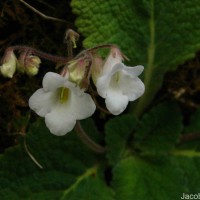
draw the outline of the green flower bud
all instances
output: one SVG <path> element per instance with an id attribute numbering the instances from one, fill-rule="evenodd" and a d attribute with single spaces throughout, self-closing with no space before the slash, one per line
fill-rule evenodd
<path id="1" fill-rule="evenodd" d="M 86 68 L 88 64 L 85 60 L 81 59 L 73 61 L 69 64 L 68 68 L 69 70 L 69 77 L 70 81 L 71 81 L 77 84 L 78 85 L 79 85 L 84 77 Z"/>
<path id="2" fill-rule="evenodd" d="M 39 66 L 41 62 L 40 58 L 36 56 L 29 56 L 27 59 L 27 65 L 25 67 L 25 71 L 27 75 L 32 76 L 37 75 L 39 70 Z"/>
<path id="3" fill-rule="evenodd" d="M 17 59 L 13 51 L 8 51 L 10 52 L 7 52 L 3 60 L 3 63 L 0 67 L 0 71 L 3 76 L 8 78 L 12 78 L 16 70 L 17 60 Z"/>

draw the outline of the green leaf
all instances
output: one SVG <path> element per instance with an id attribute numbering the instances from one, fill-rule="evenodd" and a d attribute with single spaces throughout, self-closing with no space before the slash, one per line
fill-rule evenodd
<path id="1" fill-rule="evenodd" d="M 105 128 L 106 132 L 106 136 L 107 152 L 108 150 L 107 156 L 110 163 L 113 164 L 117 163 L 120 159 L 122 159 L 125 153 L 126 149 L 127 141 L 131 133 L 135 127 L 137 123 L 135 116 L 131 115 L 122 115 L 124 116 L 116 117 L 113 119 L 112 119 L 107 123 Z"/>
<path id="2" fill-rule="evenodd" d="M 134 143 L 135 147 L 141 151 L 145 154 L 161 154 L 170 152 L 178 142 L 182 129 L 182 117 L 179 109 L 176 104 L 175 104 L 168 102 L 159 105 L 155 107 L 142 117 L 138 127 L 136 128 L 135 137 Z"/>
<path id="3" fill-rule="evenodd" d="M 105 200 L 112 200 L 113 193 L 106 185 L 102 175 L 102 170 L 96 158 L 96 155 L 91 152 L 85 145 L 81 143 L 75 132 L 71 132 L 64 136 L 60 137 L 52 135 L 46 127 L 43 121 L 39 120 L 39 121 L 31 125 L 26 138 L 28 149 L 38 162 L 42 165 L 43 169 L 40 169 L 31 159 L 25 151 L 22 137 L 20 144 L 15 147 L 8 149 L 5 154 L 0 156 L 0 194 L 1 200 L 13 199 L 18 200 L 36 200 L 74 199 L 72 200 L 81 199 L 86 199 L 93 200 L 98 199 L 97 193 L 101 198 L 100 194 L 103 190 L 104 194 Z M 83 188 L 89 188 L 91 185 L 91 190 L 86 192 Z"/>
<path id="4" fill-rule="evenodd" d="M 81 199 L 86 200 L 100 200 L 98 199 L 107 200 L 114 200 L 113 195 L 114 197 L 114 194 L 112 190 L 105 187 L 105 184 L 99 176 L 97 174 L 97 177 L 91 177 L 91 176 L 88 178 L 83 180 L 82 183 L 77 186 L 75 191 L 73 192 L 66 190 L 63 196 L 64 197 L 60 199 L 62 200 L 77 200 Z"/>
<path id="5" fill-rule="evenodd" d="M 102 134 L 100 134 L 97 128 L 93 119 L 92 118 L 88 118 L 88 119 L 80 121 L 81 125 L 85 131 L 89 136 L 89 137 L 98 143 L 99 142 L 103 139 L 103 138 Z"/>
<path id="6" fill-rule="evenodd" d="M 181 198 L 183 192 L 188 193 L 187 184 L 187 180 L 183 172 L 176 162 L 172 160 L 166 160 L 165 162 L 161 161 L 155 157 L 153 157 L 154 162 L 150 162 L 134 157 L 129 157 L 121 161 L 116 167 L 113 172 L 114 176 L 113 183 L 113 188 L 115 191 L 115 199 L 118 200 L 126 199 L 143 200 L 141 199 L 150 200 L 176 200 Z"/>
<path id="7" fill-rule="evenodd" d="M 189 158 L 183 157 L 179 157 L 177 160 L 180 166 L 184 173 L 185 177 L 187 177 L 187 182 L 189 193 L 192 194 L 199 193 L 200 183 L 200 168 L 199 170 L 200 162 L 200 158 L 198 157 Z"/>
<path id="8" fill-rule="evenodd" d="M 200 48 L 200 29 L 198 17 L 200 16 L 200 0 L 194 0 L 187 1 L 177 0 L 170 1 L 166 0 L 126 0 L 122 1 L 116 0 L 109 0 L 105 1 L 99 0 L 72 0 L 72 4 L 73 12 L 78 15 L 76 22 L 79 32 L 83 34 L 86 37 L 83 43 L 86 48 L 105 43 L 116 43 L 131 60 L 132 65 L 136 65 L 141 64 L 145 66 L 144 77 L 144 81 L 146 88 L 146 92 L 140 100 L 136 112 L 140 115 L 153 98 L 158 90 L 161 86 L 164 74 L 168 71 L 176 69 L 178 65 L 195 56 L 195 54 Z"/>

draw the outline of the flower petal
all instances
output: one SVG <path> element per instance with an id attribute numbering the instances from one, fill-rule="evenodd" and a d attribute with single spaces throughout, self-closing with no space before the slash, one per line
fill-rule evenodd
<path id="1" fill-rule="evenodd" d="M 45 116 L 45 121 L 47 126 L 50 130 L 50 132 L 54 134 L 59 136 L 64 135 L 68 132 L 72 130 L 75 126 L 76 120 L 80 120 L 88 117 L 92 115 L 95 111 L 96 107 L 92 99 L 89 94 L 84 93 L 81 89 L 77 87 L 72 83 L 65 80 L 65 82 L 64 87 L 68 88 L 70 91 L 68 98 L 68 100 L 64 103 L 57 102 L 57 103 L 53 108 L 51 112 Z"/>
<path id="2" fill-rule="evenodd" d="M 134 67 L 130 67 L 126 66 L 122 63 L 124 66 L 123 70 L 125 74 L 126 74 L 132 77 L 137 77 L 138 76 L 143 72 L 144 68 L 142 65 L 139 65 Z"/>
<path id="3" fill-rule="evenodd" d="M 107 97 L 105 101 L 107 109 L 114 115 L 118 115 L 123 112 L 126 108 L 128 104 L 128 97 L 120 93 L 122 92 L 119 91 L 110 89 L 107 93 Z"/>
<path id="4" fill-rule="evenodd" d="M 65 78 L 60 75 L 56 73 L 51 72 L 47 72 L 49 73 L 46 73 L 43 79 L 43 87 L 45 91 L 53 91 L 62 86 L 63 86 L 64 82 L 65 82 Z"/>
<path id="5" fill-rule="evenodd" d="M 52 108 L 56 101 L 56 94 L 53 92 L 45 92 L 42 88 L 40 89 L 39 89 L 30 97 L 29 102 L 29 107 L 36 112 L 39 116 L 43 117 L 48 113 L 50 112 Z"/>
<path id="6" fill-rule="evenodd" d="M 110 72 L 108 72 L 102 76 L 97 79 L 96 88 L 97 86 L 97 91 L 100 96 L 104 98 L 106 98 L 107 94 L 107 91 L 109 87 L 112 76 L 114 74 L 118 71 L 122 70 L 124 66 L 122 63 L 118 63 L 120 64 L 116 64 L 112 69 Z"/>
<path id="7" fill-rule="evenodd" d="M 120 54 L 119 56 L 119 53 L 111 51 L 107 58 L 105 64 L 104 62 L 103 70 L 103 74 L 105 74 L 111 71 L 114 66 L 118 63 L 121 63 L 122 62 L 122 58 Z M 115 57 L 114 55 L 115 53 Z"/>
<path id="8" fill-rule="evenodd" d="M 107 89 L 108 89 L 111 78 L 108 74 L 105 75 L 97 79 L 96 88 L 97 86 L 97 91 L 100 96 L 104 98 L 106 98 L 107 94 Z"/>
<path id="9" fill-rule="evenodd" d="M 69 103 L 70 111 L 76 118 L 78 120 L 84 119 L 91 116 L 95 111 L 96 107 L 94 102 L 89 94 L 82 92 L 84 91 L 79 88 L 74 86 L 69 89 L 71 89 L 71 93 Z"/>
<path id="10" fill-rule="evenodd" d="M 120 81 L 120 86 L 121 90 L 124 95 L 128 96 L 129 101 L 133 101 L 140 97 L 144 92 L 145 91 L 145 87 L 142 81 L 137 77 L 131 77 L 130 75 L 126 75 L 122 72 L 121 78 Z"/>
<path id="11" fill-rule="evenodd" d="M 51 133 L 58 136 L 62 136 L 71 131 L 74 127 L 76 123 L 76 121 L 72 113 L 70 112 L 69 111 L 69 106 L 68 106 L 65 104 L 56 104 L 58 105 L 54 106 L 53 110 L 45 116 L 45 121 L 46 125 L 49 129 Z"/>

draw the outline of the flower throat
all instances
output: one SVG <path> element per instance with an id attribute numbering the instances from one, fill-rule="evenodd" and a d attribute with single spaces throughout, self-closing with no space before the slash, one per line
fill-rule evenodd
<path id="1" fill-rule="evenodd" d="M 69 89 L 64 87 L 60 87 L 62 88 L 59 88 L 59 92 L 60 100 L 59 98 L 60 102 L 60 103 L 64 103 L 67 102 L 69 95 Z"/>

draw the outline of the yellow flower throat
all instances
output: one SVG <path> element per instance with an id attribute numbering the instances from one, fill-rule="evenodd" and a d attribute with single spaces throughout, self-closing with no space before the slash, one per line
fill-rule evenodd
<path id="1" fill-rule="evenodd" d="M 117 72 L 114 74 L 114 78 L 116 82 L 118 82 L 120 78 L 120 74 L 121 73 Z"/>
<path id="2" fill-rule="evenodd" d="M 62 88 L 59 88 L 59 92 L 60 100 L 59 98 L 60 102 L 60 103 L 64 103 L 67 102 L 69 95 L 69 89 L 64 87 L 60 87 Z"/>

